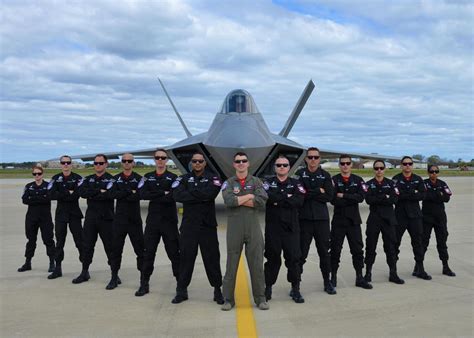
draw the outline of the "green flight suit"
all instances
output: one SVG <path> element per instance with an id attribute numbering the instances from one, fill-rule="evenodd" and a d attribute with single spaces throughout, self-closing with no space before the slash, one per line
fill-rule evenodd
<path id="1" fill-rule="evenodd" d="M 249 268 L 252 286 L 252 291 L 254 300 L 257 305 L 266 301 L 264 293 L 265 283 L 263 264 L 264 241 L 261 228 L 258 219 L 258 209 L 264 208 L 268 197 L 259 178 L 252 176 L 247 176 L 244 186 L 242 187 L 237 177 L 233 176 L 226 181 L 222 187 L 222 193 L 225 205 L 228 209 L 227 234 L 227 256 L 226 271 L 223 281 L 223 295 L 226 300 L 235 305 L 234 293 L 238 266 L 244 243 L 245 245 L 245 254 Z M 254 208 L 243 206 L 239 206 L 237 197 L 247 194 L 255 194 Z"/>

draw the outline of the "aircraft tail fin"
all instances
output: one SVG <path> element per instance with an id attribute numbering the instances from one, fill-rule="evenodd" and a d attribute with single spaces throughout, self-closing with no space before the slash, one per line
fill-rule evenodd
<path id="1" fill-rule="evenodd" d="M 192 135 L 186 126 L 184 122 L 176 108 L 167 91 L 164 85 L 160 79 L 159 77 L 158 80 L 159 81 L 162 88 L 169 101 L 177 116 L 187 136 L 187 137 L 191 137 Z"/>
<path id="2" fill-rule="evenodd" d="M 283 128 L 279 134 L 280 136 L 287 137 L 305 105 L 315 86 L 312 80 L 310 79 L 299 99 L 287 121 Z"/>

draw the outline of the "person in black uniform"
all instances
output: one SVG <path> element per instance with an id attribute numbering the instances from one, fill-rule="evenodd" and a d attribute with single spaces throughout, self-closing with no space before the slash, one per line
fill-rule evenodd
<path id="1" fill-rule="evenodd" d="M 366 270 L 365 279 L 368 283 L 372 281 L 372 267 L 375 261 L 377 244 L 380 232 L 382 232 L 383 245 L 386 256 L 386 260 L 390 270 L 389 277 L 389 281 L 398 284 L 404 284 L 403 280 L 398 277 L 396 265 L 396 254 L 395 250 L 396 242 L 396 226 L 397 222 L 393 207 L 398 199 L 399 191 L 394 185 L 393 181 L 384 177 L 384 171 L 386 167 L 384 160 L 379 159 L 373 162 L 373 166 L 375 177 L 367 182 L 368 191 L 365 197 L 367 203 L 371 207 L 367 221 L 366 236 L 366 254 L 365 258 Z"/>
<path id="2" fill-rule="evenodd" d="M 427 191 L 425 198 L 422 203 L 423 223 L 423 247 L 425 254 L 428 248 L 432 230 L 434 229 L 439 257 L 442 262 L 443 267 L 442 274 L 453 277 L 457 275 L 450 269 L 448 262 L 449 257 L 446 243 L 448 235 L 447 224 L 447 218 L 444 204 L 449 202 L 452 193 L 447 184 L 443 181 L 437 178 L 439 171 L 439 167 L 435 165 L 429 165 L 428 168 L 429 178 L 424 180 Z"/>
<path id="3" fill-rule="evenodd" d="M 141 199 L 150 201 L 148 209 L 144 238 L 145 250 L 143 264 L 140 276 L 140 288 L 136 291 L 135 296 L 142 296 L 149 293 L 149 280 L 153 272 L 157 248 L 161 238 L 163 239 L 165 249 L 172 266 L 172 271 L 175 278 L 178 278 L 179 268 L 179 237 L 177 225 L 178 221 L 176 203 L 173 198 L 172 189 L 172 185 L 178 176 L 167 170 L 166 165 L 168 158 L 166 151 L 163 149 L 157 149 L 154 154 L 156 170 L 145 174 L 139 184 L 140 195 Z"/>
<path id="4" fill-rule="evenodd" d="M 137 269 L 141 271 L 144 253 L 144 244 L 142 223 L 140 205 L 140 195 L 138 191 L 138 185 L 141 180 L 142 176 L 133 171 L 134 163 L 134 156 L 129 153 L 124 153 L 121 160 L 123 171 L 114 176 L 114 185 L 112 189 L 112 195 L 117 200 L 115 212 L 112 244 L 113 248 L 111 262 L 111 279 L 105 289 L 112 290 L 118 286 L 118 272 L 121 266 L 122 256 L 126 236 L 128 235 L 132 244 L 137 260 Z"/>
<path id="5" fill-rule="evenodd" d="M 87 199 L 87 207 L 84 224 L 83 233 L 83 249 L 82 270 L 79 276 L 73 279 L 72 283 L 77 284 L 88 281 L 91 278 L 88 270 L 93 259 L 95 244 L 99 235 L 101 239 L 108 259 L 108 264 L 110 265 L 112 250 L 113 222 L 114 210 L 114 200 L 112 195 L 113 177 L 110 173 L 106 172 L 108 164 L 106 155 L 102 154 L 97 154 L 94 159 L 94 169 L 95 173 L 84 178 L 79 187 L 79 192 L 81 197 Z"/>
<path id="6" fill-rule="evenodd" d="M 330 174 L 319 166 L 321 159 L 319 149 L 315 147 L 311 147 L 307 150 L 305 159 L 307 167 L 297 171 L 296 175 L 302 185 L 306 191 L 303 207 L 299 210 L 301 253 L 301 273 L 303 273 L 303 267 L 309 252 L 311 243 L 314 238 L 320 261 L 319 265 L 324 281 L 324 291 L 330 295 L 337 294 L 330 280 L 330 257 L 329 253 L 330 243 L 330 230 L 329 215 L 327 203 L 333 199 L 334 189 Z"/>
<path id="7" fill-rule="evenodd" d="M 357 175 L 351 174 L 352 164 L 351 157 L 343 153 L 339 159 L 339 165 L 341 173 L 333 176 L 333 180 L 335 188 L 335 194 L 331 203 L 334 205 L 334 213 L 332 222 L 331 237 L 331 281 L 333 286 L 337 287 L 337 271 L 339 267 L 341 251 L 343 246 L 344 238 L 347 237 L 352 257 L 353 266 L 356 272 L 356 277 L 355 286 L 367 289 L 372 289 L 372 285 L 363 278 L 362 274 L 362 270 L 364 266 L 363 245 L 361 226 L 362 221 L 360 215 L 358 204 L 362 202 L 367 191 L 367 187 L 363 179 Z"/>
<path id="8" fill-rule="evenodd" d="M 31 264 L 31 260 L 35 253 L 38 230 L 41 229 L 41 236 L 50 262 L 48 272 L 53 272 L 55 267 L 54 262 L 55 245 L 53 237 L 53 224 L 51 214 L 51 202 L 48 193 L 48 182 L 43 180 L 43 169 L 40 165 L 33 166 L 32 174 L 34 177 L 34 182 L 29 183 L 25 186 L 22 198 L 23 204 L 28 205 L 25 222 L 25 232 L 28 240 L 26 246 L 25 255 L 26 261 L 18 270 L 18 272 L 24 272 L 32 269 Z"/>
<path id="9" fill-rule="evenodd" d="M 267 261 L 264 265 L 265 281 L 266 286 L 265 291 L 266 300 L 270 300 L 272 296 L 272 287 L 276 282 L 281 265 L 281 252 L 283 251 L 286 266 L 288 270 L 287 279 L 291 284 L 291 288 L 290 295 L 296 303 L 304 303 L 304 299 L 300 293 L 301 265 L 300 230 L 298 216 L 298 209 L 303 206 L 305 190 L 298 180 L 293 178 L 287 177 L 291 166 L 289 160 L 285 156 L 281 155 L 275 160 L 275 168 L 276 176 L 270 177 L 264 182 L 263 186 L 268 195 L 268 199 L 266 203 L 265 224 L 265 248 L 264 255 Z"/>
<path id="10" fill-rule="evenodd" d="M 62 276 L 62 262 L 64 258 L 64 248 L 68 226 L 79 254 L 79 261 L 82 261 L 82 246 L 83 236 L 82 221 L 83 215 L 79 205 L 79 191 L 78 186 L 82 179 L 80 175 L 72 172 L 72 160 L 70 156 L 65 155 L 60 158 L 61 168 L 62 172 L 53 176 L 48 186 L 50 196 L 52 200 L 57 200 L 57 204 L 55 216 L 55 230 L 56 240 L 55 259 L 56 263 L 55 270 L 48 277 L 48 279 L 54 279 Z"/>
<path id="11" fill-rule="evenodd" d="M 396 248 L 397 260 L 399 255 L 402 238 L 406 230 L 409 232 L 415 260 L 415 267 L 412 275 L 425 280 L 431 280 L 431 276 L 426 273 L 423 265 L 424 257 L 424 253 L 422 241 L 423 233 L 423 225 L 422 214 L 419 203 L 424 197 L 426 193 L 426 188 L 422 178 L 417 175 L 412 173 L 413 165 L 413 159 L 409 156 L 404 156 L 401 161 L 402 172 L 396 175 L 392 178 L 400 193 L 398 201 L 395 208 L 395 212 L 397 219 L 397 239 Z"/>
<path id="12" fill-rule="evenodd" d="M 179 177 L 173 185 L 173 195 L 176 201 L 183 203 L 183 216 L 180 228 L 180 257 L 179 276 L 177 281 L 176 296 L 172 299 L 172 304 L 177 304 L 188 299 L 187 288 L 191 281 L 197 254 L 199 246 L 208 280 L 214 289 L 214 296 L 213 300 L 222 305 L 224 301 L 221 290 L 222 282 L 222 276 L 220 264 L 220 257 L 215 206 L 215 199 L 219 193 L 222 184 L 218 176 L 205 170 L 206 162 L 202 153 L 196 151 L 191 158 L 192 172 Z"/>

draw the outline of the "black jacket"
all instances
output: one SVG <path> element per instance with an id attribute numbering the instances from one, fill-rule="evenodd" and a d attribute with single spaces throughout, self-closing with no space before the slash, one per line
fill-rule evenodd
<path id="1" fill-rule="evenodd" d="M 416 174 L 412 174 L 407 180 L 401 172 L 392 178 L 400 193 L 398 201 L 395 208 L 395 212 L 398 218 L 402 217 L 405 218 L 421 218 L 422 214 L 419 203 L 424 197 L 426 193 L 426 189 L 422 178 Z"/>
<path id="2" fill-rule="evenodd" d="M 311 172 L 306 168 L 302 168 L 296 172 L 296 176 L 306 191 L 303 205 L 299 211 L 299 215 L 300 219 L 311 220 L 329 220 L 329 214 L 327 204 L 329 202 L 333 199 L 334 191 L 334 186 L 333 186 L 330 174 L 320 167 L 315 172 Z M 324 189 L 324 193 L 321 192 L 320 188 Z"/>
<path id="3" fill-rule="evenodd" d="M 57 205 L 55 213 L 56 220 L 65 221 L 69 221 L 71 216 L 77 218 L 84 218 L 78 202 L 80 197 L 79 190 L 79 184 L 82 180 L 82 176 L 72 172 L 68 177 L 61 173 L 54 175 L 48 186 L 49 193 L 51 200 L 57 200 Z"/>
<path id="4" fill-rule="evenodd" d="M 34 182 L 29 183 L 25 186 L 22 198 L 22 203 L 28 205 L 27 216 L 32 216 L 36 217 L 42 214 L 46 213 L 50 214 L 51 204 L 50 198 L 48 194 L 48 182 L 44 181 L 39 186 Z"/>
<path id="5" fill-rule="evenodd" d="M 144 175 L 138 186 L 140 190 L 140 198 L 143 200 L 148 200 L 150 201 L 148 209 L 147 224 L 152 218 L 154 221 L 163 220 L 176 225 L 178 221 L 176 203 L 172 194 L 172 186 L 178 176 L 166 170 L 163 174 L 159 175 L 154 171 Z"/>
<path id="6" fill-rule="evenodd" d="M 369 206 L 370 212 L 366 223 L 377 222 L 379 218 L 380 218 L 386 221 L 391 225 L 396 225 L 397 223 L 394 210 L 394 204 L 397 202 L 399 193 L 392 180 L 385 178 L 380 183 L 374 178 L 366 183 L 368 190 L 365 199 Z"/>
<path id="7" fill-rule="evenodd" d="M 131 172 L 130 176 L 126 176 L 122 173 L 118 174 L 114 176 L 114 184 L 112 190 L 112 197 L 117 200 L 116 204 L 116 208 L 115 212 L 116 216 L 129 216 L 140 217 L 140 194 L 138 189 L 138 185 L 142 178 L 143 177 L 135 172 Z"/>
<path id="8" fill-rule="evenodd" d="M 333 200 L 331 202 L 334 206 L 334 212 L 333 223 L 343 222 L 345 218 L 351 219 L 354 224 L 361 224 L 362 222 L 358 204 L 362 202 L 367 191 L 367 187 L 363 179 L 359 176 L 351 174 L 347 183 L 343 179 L 341 174 L 337 174 L 332 178 L 335 188 Z M 343 198 L 337 197 L 337 193 L 343 193 Z"/>
<path id="9" fill-rule="evenodd" d="M 435 183 L 432 183 L 430 179 L 425 179 L 424 181 L 427 191 L 424 199 L 422 203 L 422 212 L 424 221 L 431 223 L 446 223 L 447 219 L 445 211 L 445 203 L 449 202 L 451 197 L 452 193 L 448 186 L 443 180 L 437 179 Z"/>
<path id="10" fill-rule="evenodd" d="M 176 201 L 183 203 L 183 216 L 181 228 L 189 228 L 199 229 L 199 227 L 217 227 L 215 204 L 215 199 L 220 191 L 222 183 L 220 178 L 211 173 L 206 171 L 200 176 L 196 176 L 194 172 L 189 173 L 179 177 L 176 181 L 173 187 L 173 195 Z"/>
<path id="11" fill-rule="evenodd" d="M 285 181 L 280 181 L 275 175 L 264 182 L 263 186 L 269 196 L 266 203 L 266 212 L 265 216 L 266 224 L 266 231 L 271 231 L 271 229 L 276 229 L 281 228 L 287 231 L 299 231 L 298 209 L 303 207 L 305 190 L 301 183 L 296 179 L 288 177 Z"/>
<path id="12" fill-rule="evenodd" d="M 112 220 L 114 215 L 114 200 L 112 194 L 112 189 L 114 181 L 113 176 L 107 172 L 99 177 L 94 174 L 85 177 L 79 187 L 79 193 L 81 197 L 87 199 L 87 203 L 88 207 L 86 213 L 86 218 L 91 217 L 100 217 L 106 220 Z M 105 190 L 105 192 L 101 192 L 101 190 Z"/>

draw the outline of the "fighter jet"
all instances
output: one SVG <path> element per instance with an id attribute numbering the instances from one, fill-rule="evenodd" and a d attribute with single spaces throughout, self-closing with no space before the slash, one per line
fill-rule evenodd
<path id="1" fill-rule="evenodd" d="M 291 167 L 290 175 L 294 172 L 303 161 L 305 154 L 305 147 L 287 138 L 291 130 L 315 87 L 313 81 L 309 80 L 286 123 L 278 134 L 271 133 L 250 93 L 242 89 L 232 90 L 225 98 L 208 131 L 196 135 L 192 135 L 175 106 L 162 81 L 158 79 L 160 84 L 187 136 L 186 138 L 172 145 L 165 147 L 170 157 L 182 173 L 191 172 L 190 159 L 195 151 L 201 151 L 204 155 L 209 168 L 225 180 L 236 172 L 232 165 L 233 155 L 239 151 L 244 151 L 248 156 L 250 161 L 249 174 L 261 177 L 273 175 L 273 163 L 280 154 L 284 155 L 289 159 Z M 127 151 L 134 154 L 137 158 L 152 158 L 157 147 L 153 148 Z M 338 156 L 341 152 L 320 149 L 321 156 Z M 362 154 L 348 153 L 353 156 L 370 159 L 374 159 L 380 156 L 375 154 Z M 84 161 L 93 160 L 95 154 L 72 156 Z M 105 153 L 111 159 L 117 159 L 124 151 Z M 383 156 L 387 159 L 400 159 L 397 157 Z"/>

